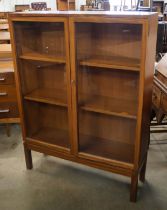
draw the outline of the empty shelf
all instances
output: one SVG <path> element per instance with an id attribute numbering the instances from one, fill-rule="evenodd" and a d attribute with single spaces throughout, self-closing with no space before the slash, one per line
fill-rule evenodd
<path id="1" fill-rule="evenodd" d="M 133 163 L 134 157 L 134 145 L 125 143 L 126 142 L 115 141 L 117 140 L 105 139 L 101 138 L 92 136 L 80 134 L 79 139 L 79 146 L 80 152 L 81 152 L 97 156 L 100 156 L 109 159 L 121 161 L 129 163 Z"/>
<path id="2" fill-rule="evenodd" d="M 57 89 L 45 88 L 38 88 L 40 89 L 36 89 L 31 92 L 32 93 L 27 94 L 24 98 L 27 100 L 33 101 L 46 103 L 60 106 L 67 107 L 67 96 L 65 91 Z"/>
<path id="3" fill-rule="evenodd" d="M 90 99 L 87 99 L 80 103 L 80 108 L 83 110 L 94 112 L 98 113 L 111 115 L 123 117 L 131 119 L 136 119 L 137 111 L 137 101 L 127 100 L 123 99 L 111 98 L 103 96 L 93 95 L 95 96 L 90 96 Z"/>
<path id="4" fill-rule="evenodd" d="M 59 146 L 68 148 L 69 146 L 69 135 L 68 131 L 54 128 L 48 127 L 41 127 L 38 131 L 31 136 L 28 137 L 29 140 L 34 140 L 50 144 Z"/>
<path id="5" fill-rule="evenodd" d="M 20 56 L 21 59 L 29 60 L 40 61 L 52 62 L 60 64 L 64 64 L 66 63 L 65 58 L 51 55 L 47 55 L 34 52 L 30 52 L 32 53 L 27 53 Z"/>
<path id="6" fill-rule="evenodd" d="M 90 58 L 80 61 L 80 65 L 85 66 L 94 67 L 107 68 L 112 69 L 116 69 L 132 71 L 140 71 L 140 64 L 138 59 L 131 58 L 119 57 L 104 57 L 106 58 L 98 57 L 99 56 Z"/>

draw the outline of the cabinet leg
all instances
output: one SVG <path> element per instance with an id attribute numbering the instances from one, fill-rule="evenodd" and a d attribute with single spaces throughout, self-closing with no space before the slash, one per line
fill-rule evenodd
<path id="1" fill-rule="evenodd" d="M 149 135 L 148 144 L 148 151 L 149 149 L 151 137 L 150 134 L 151 136 L 151 132 Z"/>
<path id="2" fill-rule="evenodd" d="M 26 146 L 24 146 L 24 150 L 25 156 L 26 165 L 27 169 L 32 169 L 33 167 L 32 158 L 31 149 L 30 151 L 27 147 L 26 149 Z"/>
<path id="3" fill-rule="evenodd" d="M 6 133 L 9 138 L 10 136 L 10 126 L 7 122 L 6 127 Z"/>
<path id="4" fill-rule="evenodd" d="M 131 178 L 131 182 L 130 197 L 130 201 L 132 202 L 136 202 L 137 198 L 137 194 L 138 184 L 138 174 L 134 175 L 133 174 Z"/>
<path id="5" fill-rule="evenodd" d="M 139 176 L 140 181 L 144 183 L 145 181 L 146 168 L 147 162 L 147 156 L 146 158 L 141 169 L 140 174 L 140 178 Z"/>

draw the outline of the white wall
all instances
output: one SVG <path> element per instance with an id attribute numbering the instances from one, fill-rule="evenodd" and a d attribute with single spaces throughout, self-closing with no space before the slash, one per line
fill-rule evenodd
<path id="1" fill-rule="evenodd" d="M 52 10 L 56 9 L 56 0 L 0 0 L 0 11 L 14 11 L 14 5 L 17 4 L 31 4 L 31 2 L 47 2 L 48 8 L 51 8 Z"/>

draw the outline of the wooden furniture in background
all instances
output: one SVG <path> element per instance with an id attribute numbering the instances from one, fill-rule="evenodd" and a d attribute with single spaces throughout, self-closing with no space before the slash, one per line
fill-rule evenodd
<path id="1" fill-rule="evenodd" d="M 155 11 L 159 13 L 160 16 L 160 14 L 163 15 L 163 14 L 165 6 L 164 1 L 165 0 L 144 0 L 146 1 L 140 0 L 140 6 L 149 7 L 151 7 L 153 11 Z"/>
<path id="2" fill-rule="evenodd" d="M 76 6 L 75 4 L 75 0 L 69 0 L 69 10 L 74 11 Z"/>
<path id="3" fill-rule="evenodd" d="M 10 14 L 10 23 L 12 31 L 12 42 L 14 50 L 16 75 L 23 134 L 23 138 L 27 170 L 32 168 L 31 150 L 55 156 L 101 169 L 124 175 L 131 178 L 130 201 L 136 201 L 138 178 L 144 183 L 145 176 L 150 130 L 149 132 L 151 107 L 152 87 L 157 28 L 157 13 L 111 13 L 106 15 L 105 12 L 51 12 L 39 13 L 30 13 Z"/>
<path id="4" fill-rule="evenodd" d="M 16 12 L 20 12 L 28 10 L 30 10 L 30 5 L 29 4 L 25 4 L 21 5 L 17 4 L 16 6 L 15 4 L 15 10 Z"/>
<path id="5" fill-rule="evenodd" d="M 74 10 L 75 10 L 75 0 L 57 0 L 57 10 L 61 11 Z"/>
<path id="6" fill-rule="evenodd" d="M 0 24 L 7 24 L 8 22 L 8 20 L 6 19 L 0 19 Z"/>
<path id="7" fill-rule="evenodd" d="M 159 1 L 161 0 L 153 0 L 153 4 L 152 2 L 153 6 L 153 8 L 154 10 L 155 8 L 158 13 L 163 15 L 165 7 L 164 1 L 163 0 Z"/>
<path id="8" fill-rule="evenodd" d="M 45 2 L 32 2 L 31 5 L 32 10 L 41 10 L 39 11 L 43 10 L 47 10 L 47 3 Z"/>
<path id="9" fill-rule="evenodd" d="M 7 21 L 7 19 L 1 19 L 0 22 L 0 44 L 6 44 L 4 43 L 9 44 L 10 42 L 10 34 L 8 30 L 9 30 L 9 25 Z M 0 50 L 2 50 L 1 48 Z"/>
<path id="10" fill-rule="evenodd" d="M 9 29 L 9 25 L 7 24 L 0 24 L 0 30 L 8 30 Z"/>
<path id="11" fill-rule="evenodd" d="M 86 5 L 81 5 L 80 10 L 85 11 L 110 11 L 110 4 L 109 0 L 104 0 L 106 1 L 102 0 L 88 0 L 84 3 L 86 3 Z M 124 3 L 126 3 L 125 0 Z"/>
<path id="12" fill-rule="evenodd" d="M 161 124 L 165 116 L 166 114 L 167 116 L 167 54 L 165 54 L 165 55 L 160 61 L 156 67 L 156 72 L 154 77 L 153 94 L 152 101 L 153 105 L 153 109 L 156 115 L 156 117 L 158 124 Z"/>
<path id="13" fill-rule="evenodd" d="M 148 7 L 150 6 L 150 2 L 153 0 L 143 0 L 143 6 Z"/>
<path id="14" fill-rule="evenodd" d="M 10 33 L 7 31 L 0 31 L 0 43 L 10 43 Z"/>
<path id="15" fill-rule="evenodd" d="M 14 70 L 12 56 L 12 51 L 10 41 L 10 34 L 8 30 L 9 26 L 5 19 L 0 24 L 0 74 L 0 123 L 1 123 L 5 124 L 6 128 L 7 135 L 10 136 L 10 126 L 8 126 L 12 123 L 16 123 L 20 122 L 19 116 L 17 99 L 16 94 L 16 89 L 14 75 Z"/>
<path id="16" fill-rule="evenodd" d="M 14 123 L 18 123 L 20 122 L 19 115 L 17 99 L 16 94 L 16 89 L 14 75 L 13 61 L 4 61 L 0 60 L 0 123 L 2 123 L 6 125 L 6 127 L 7 135 L 10 136 L 10 129 L 9 124 Z"/>
<path id="17" fill-rule="evenodd" d="M 6 18 L 5 17 L 5 12 L 0 12 L 0 19 Z"/>
<path id="18" fill-rule="evenodd" d="M 7 20 L 6 21 L 7 23 L 8 15 L 10 12 L 8 11 L 5 12 L 0 12 L 0 20 L 3 19 Z"/>
<path id="19" fill-rule="evenodd" d="M 57 3 L 57 10 L 62 11 L 67 11 L 68 9 L 68 0 L 58 0 L 56 1 Z"/>
<path id="20" fill-rule="evenodd" d="M 11 60 L 12 59 L 12 55 L 11 44 L 0 44 L 0 60 L 3 59 L 7 60 L 10 59 Z"/>

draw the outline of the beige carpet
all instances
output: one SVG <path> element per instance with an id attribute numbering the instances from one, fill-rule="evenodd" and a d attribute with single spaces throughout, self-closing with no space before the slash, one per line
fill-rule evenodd
<path id="1" fill-rule="evenodd" d="M 0 126 L 0 210 L 113 210 L 167 210 L 167 134 L 152 134 L 151 139 L 151 143 L 149 153 L 148 164 L 145 184 L 139 184 L 138 201 L 136 204 L 129 202 L 129 194 L 130 180 L 124 177 L 99 170 L 94 169 L 77 164 L 33 152 L 34 169 L 30 171 L 26 170 L 19 126 L 12 126 L 12 134 L 10 138 L 6 137 L 4 126 Z"/>

